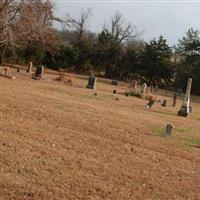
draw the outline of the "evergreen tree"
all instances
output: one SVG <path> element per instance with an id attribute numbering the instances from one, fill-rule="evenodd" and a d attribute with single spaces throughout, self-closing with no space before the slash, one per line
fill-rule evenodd
<path id="1" fill-rule="evenodd" d="M 165 84 L 171 82 L 172 76 L 173 78 L 174 70 L 173 65 L 171 60 L 172 56 L 172 49 L 167 43 L 163 36 L 160 36 L 158 40 L 156 42 L 155 38 L 148 43 L 146 43 L 145 50 L 142 56 L 141 64 L 142 66 L 142 74 L 146 79 L 146 81 L 150 84 L 159 84 L 163 83 Z"/>
<path id="2" fill-rule="evenodd" d="M 193 84 L 192 88 L 193 92 L 200 94 L 200 34 L 198 30 L 195 30 L 191 28 L 187 31 L 186 36 L 184 36 L 180 41 L 179 39 L 179 43 L 177 46 L 176 50 L 179 55 L 183 56 L 183 58 L 181 62 L 177 65 L 176 82 L 176 86 L 179 87 L 185 87 L 187 80 L 189 77 L 193 78 Z"/>

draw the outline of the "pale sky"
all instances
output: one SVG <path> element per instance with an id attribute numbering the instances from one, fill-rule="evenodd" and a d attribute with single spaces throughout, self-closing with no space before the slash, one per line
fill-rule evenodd
<path id="1" fill-rule="evenodd" d="M 171 0 L 165 1 L 153 1 L 149 0 L 143 1 L 105 1 L 100 1 L 90 0 L 86 1 L 82 0 L 78 1 L 58 0 L 52 0 L 55 2 L 56 8 L 55 12 L 57 16 L 61 17 L 68 13 L 74 17 L 78 17 L 81 9 L 91 8 L 92 12 L 89 22 L 89 29 L 94 32 L 98 32 L 101 30 L 102 24 L 109 21 L 111 16 L 114 15 L 115 11 L 119 11 L 123 16 L 126 21 L 136 25 L 139 31 L 144 31 L 142 38 L 146 41 L 148 41 L 154 37 L 158 38 L 157 37 L 162 34 L 167 40 L 170 45 L 176 44 L 178 40 L 184 35 L 188 28 L 200 29 L 200 1 L 195 0 L 191 1 L 175 1 Z"/>

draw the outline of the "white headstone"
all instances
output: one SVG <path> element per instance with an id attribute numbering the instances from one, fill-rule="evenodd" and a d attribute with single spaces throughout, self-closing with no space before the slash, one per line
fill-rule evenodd
<path id="1" fill-rule="evenodd" d="M 141 88 L 141 93 L 142 97 L 146 97 L 145 96 L 147 85 L 148 84 L 144 83 L 143 84 Z"/>
<path id="2" fill-rule="evenodd" d="M 183 100 L 183 103 L 179 111 L 178 110 L 178 115 L 181 116 L 187 117 L 190 112 L 190 96 L 192 84 L 192 78 L 189 78 L 188 80 L 185 96 Z"/>
<path id="3" fill-rule="evenodd" d="M 28 73 L 32 73 L 32 71 L 33 63 L 31 61 L 28 67 L 27 72 Z"/>

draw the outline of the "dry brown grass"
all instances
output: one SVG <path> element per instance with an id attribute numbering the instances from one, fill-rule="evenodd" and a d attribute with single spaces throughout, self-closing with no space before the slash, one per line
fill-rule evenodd
<path id="1" fill-rule="evenodd" d="M 200 105 L 193 102 L 193 114 L 188 118 L 183 118 L 176 115 L 181 103 L 179 101 L 176 108 L 171 107 L 172 100 L 168 99 L 169 106 L 165 108 L 161 107 L 157 104 L 150 110 L 145 108 L 147 101 L 133 97 L 118 95 L 119 101 L 112 97 L 112 92 L 115 87 L 120 92 L 126 91 L 126 87 L 116 87 L 98 82 L 97 89 L 98 96 L 94 96 L 93 91 L 86 89 L 86 81 L 73 78 L 74 86 L 68 86 L 60 82 L 44 80 L 36 81 L 20 77 L 15 80 L 11 80 L 0 77 L 0 109 L 1 115 L 0 150 L 0 200 L 35 200 L 98 199 L 126 200 L 131 199 L 142 200 L 159 199 L 180 200 L 184 199 L 199 200 L 200 182 L 200 149 L 197 144 L 200 139 Z M 176 128 L 173 137 L 168 139 L 161 137 L 162 129 L 169 122 L 174 124 Z"/>

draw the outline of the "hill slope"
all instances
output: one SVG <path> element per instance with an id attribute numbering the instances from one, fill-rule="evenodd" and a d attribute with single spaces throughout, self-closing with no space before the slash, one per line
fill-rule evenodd
<path id="1" fill-rule="evenodd" d="M 200 104 L 193 104 L 193 114 L 188 118 L 181 118 L 176 115 L 181 103 L 175 108 L 170 107 L 163 108 L 157 104 L 151 110 L 145 109 L 146 101 L 137 98 L 118 95 L 119 102 L 112 97 L 113 86 L 101 83 L 97 84 L 98 96 L 94 96 L 92 91 L 85 88 L 86 81 L 73 79 L 74 86 L 68 86 L 56 81 L 39 81 L 15 79 L 11 80 L 0 77 L 1 87 L 0 106 L 1 116 L 0 149 L 0 199 L 5 200 L 9 199 L 22 200 L 74 199 L 135 199 L 139 200 L 150 199 L 163 199 L 177 200 L 190 199 L 195 200 L 199 199 L 200 184 L 200 149 L 198 148 L 200 136 L 200 123 L 198 119 L 200 112 Z M 176 126 L 173 138 L 165 138 L 161 136 L 162 129 L 169 122 Z M 123 91 L 126 89 L 118 86 L 117 91 Z"/>

